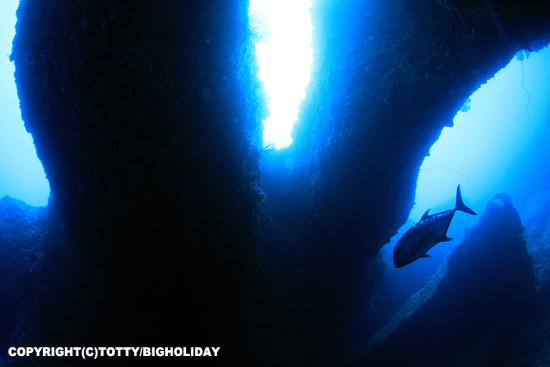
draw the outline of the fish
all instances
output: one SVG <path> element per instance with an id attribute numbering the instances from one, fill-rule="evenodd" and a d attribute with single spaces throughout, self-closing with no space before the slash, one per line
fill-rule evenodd
<path id="1" fill-rule="evenodd" d="M 393 255 L 393 260 L 395 268 L 401 268 L 421 258 L 427 258 L 431 257 L 427 252 L 437 244 L 441 242 L 451 241 L 452 238 L 447 237 L 447 232 L 456 211 L 461 211 L 473 215 L 477 215 L 474 211 L 467 207 L 463 202 L 459 184 L 458 184 L 456 198 L 456 204 L 454 209 L 431 215 L 429 215 L 430 209 L 425 212 L 419 222 L 408 230 L 399 240 L 394 248 Z"/>

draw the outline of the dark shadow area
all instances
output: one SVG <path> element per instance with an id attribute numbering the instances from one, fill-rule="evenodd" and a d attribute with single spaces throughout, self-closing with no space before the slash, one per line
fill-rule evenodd
<path id="1" fill-rule="evenodd" d="M 4 292 L 0 290 L 0 353 L 3 354 L 5 353 L 10 345 L 10 339 L 13 332 L 13 328 L 15 323 L 15 314 L 12 308 L 9 297 Z"/>

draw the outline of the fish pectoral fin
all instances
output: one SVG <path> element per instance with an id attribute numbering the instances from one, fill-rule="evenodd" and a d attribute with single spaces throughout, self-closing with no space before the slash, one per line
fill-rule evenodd
<path id="1" fill-rule="evenodd" d="M 452 240 L 452 238 L 450 238 L 445 235 L 442 239 L 441 242 L 447 242 Z"/>
<path id="2" fill-rule="evenodd" d="M 427 253 L 425 253 L 425 254 L 420 257 L 423 258 L 432 258 L 430 257 L 432 256 Z"/>

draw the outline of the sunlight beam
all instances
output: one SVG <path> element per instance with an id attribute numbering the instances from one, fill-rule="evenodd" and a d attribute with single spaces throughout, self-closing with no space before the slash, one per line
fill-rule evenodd
<path id="1" fill-rule="evenodd" d="M 258 75 L 265 85 L 265 91 L 269 97 L 268 107 L 271 115 L 264 121 L 264 143 L 274 143 L 276 150 L 292 144 L 291 131 L 299 110 L 299 105 L 305 94 L 305 88 L 309 81 L 312 61 L 311 36 L 312 28 L 309 11 L 311 0 L 281 0 L 277 1 L 251 0 L 250 5 L 251 22 L 260 22 L 261 35 L 255 34 L 259 71 Z M 252 32 L 258 29 L 258 24 L 251 24 Z"/>

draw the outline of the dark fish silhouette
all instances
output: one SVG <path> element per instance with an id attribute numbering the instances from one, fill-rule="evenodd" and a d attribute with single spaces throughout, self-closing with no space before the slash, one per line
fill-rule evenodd
<path id="1" fill-rule="evenodd" d="M 454 209 L 445 211 L 434 215 L 429 215 L 430 208 L 426 211 L 419 222 L 411 228 L 400 238 L 395 247 L 393 253 L 393 259 L 395 267 L 398 268 L 405 266 L 415 261 L 420 258 L 428 258 L 431 256 L 427 252 L 438 243 L 452 240 L 446 234 L 455 213 L 458 210 L 474 215 L 478 215 L 463 203 L 459 184 L 457 188 L 456 204 Z"/>

